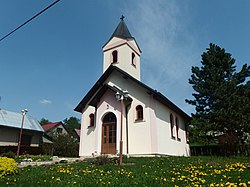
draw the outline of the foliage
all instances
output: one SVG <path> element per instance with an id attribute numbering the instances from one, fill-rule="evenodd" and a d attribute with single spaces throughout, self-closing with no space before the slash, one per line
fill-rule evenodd
<path id="1" fill-rule="evenodd" d="M 70 117 L 69 119 L 67 118 L 64 119 L 63 122 L 65 125 L 65 126 L 70 134 L 73 135 L 75 135 L 75 129 L 79 129 L 81 125 L 80 121 L 81 120 L 75 117 Z"/>
<path id="2" fill-rule="evenodd" d="M 250 165 L 249 158 L 243 157 L 223 158 L 225 157 L 152 157 L 150 158 L 129 158 L 131 164 L 121 166 L 115 165 L 103 165 L 97 166 L 90 163 L 92 162 L 84 162 L 72 164 L 65 164 L 45 166 L 21 168 L 19 173 L 14 176 L 9 176 L 0 181 L 0 186 L 5 186 L 6 184 L 20 186 L 104 186 L 177 186 L 244 186 L 250 186 Z"/>
<path id="3" fill-rule="evenodd" d="M 113 157 L 109 158 L 108 155 L 104 154 L 101 155 L 93 159 L 92 164 L 96 165 L 100 165 L 111 164 L 113 165 L 118 163 L 118 161 L 116 157 Z"/>
<path id="4" fill-rule="evenodd" d="M 78 140 L 69 134 L 59 134 L 55 139 L 53 144 L 54 148 L 54 152 L 53 155 L 62 156 L 67 156 L 72 157 L 78 156 L 79 147 L 79 143 Z"/>
<path id="5" fill-rule="evenodd" d="M 15 159 L 15 155 L 16 157 L 15 153 L 14 153 L 11 151 L 4 153 L 0 156 L 4 157 L 11 158 Z"/>
<path id="6" fill-rule="evenodd" d="M 40 125 L 44 125 L 46 124 L 53 123 L 47 119 L 43 118 L 39 121 Z"/>
<path id="7" fill-rule="evenodd" d="M 31 155 L 27 154 L 25 155 L 21 155 L 17 158 L 16 159 L 17 162 L 21 162 L 26 159 L 32 159 L 32 161 L 48 161 L 52 160 L 52 156 L 46 155 Z"/>
<path id="8" fill-rule="evenodd" d="M 18 170 L 17 165 L 14 159 L 5 157 L 0 157 L 0 180 L 3 176 L 17 173 Z"/>
<path id="9" fill-rule="evenodd" d="M 200 68 L 196 66 L 192 68 L 192 74 L 189 82 L 192 86 L 195 92 L 193 93 L 194 99 L 192 100 L 186 100 L 187 103 L 196 106 L 196 113 L 192 115 L 192 124 L 195 128 L 191 129 L 193 130 L 191 137 L 202 137 L 207 140 L 210 140 L 208 134 L 212 137 L 217 135 L 226 134 L 232 137 L 238 137 L 234 140 L 230 140 L 233 142 L 245 141 L 246 132 L 250 133 L 250 117 L 249 113 L 250 109 L 250 81 L 245 82 L 250 75 L 250 68 L 247 64 L 243 65 L 240 71 L 236 72 L 235 60 L 231 56 L 231 54 L 225 52 L 225 50 L 214 44 L 210 44 L 210 47 L 202 55 L 202 65 Z"/>
<path id="10" fill-rule="evenodd" d="M 190 147 L 190 152 L 192 156 L 228 156 L 226 157 L 233 156 L 246 156 L 250 157 L 250 144 L 217 144 L 203 145 L 195 144 L 191 146 Z"/>

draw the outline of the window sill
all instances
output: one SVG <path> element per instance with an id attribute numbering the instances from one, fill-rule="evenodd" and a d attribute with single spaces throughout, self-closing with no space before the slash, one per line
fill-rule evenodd
<path id="1" fill-rule="evenodd" d="M 91 128 L 95 126 L 88 126 L 87 128 L 89 128 L 87 129 Z"/>
<path id="2" fill-rule="evenodd" d="M 176 140 L 176 137 L 172 136 L 171 138 L 172 140 Z"/>
<path id="3" fill-rule="evenodd" d="M 136 118 L 135 123 L 145 122 L 145 120 L 141 119 L 137 119 Z"/>
<path id="4" fill-rule="evenodd" d="M 181 137 L 180 139 L 178 136 L 177 141 L 181 142 Z"/>

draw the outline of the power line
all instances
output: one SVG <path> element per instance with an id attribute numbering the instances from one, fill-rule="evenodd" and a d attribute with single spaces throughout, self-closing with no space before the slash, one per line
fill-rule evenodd
<path id="1" fill-rule="evenodd" d="M 38 16 L 47 10 L 60 1 L 61 0 L 57 0 L 51 4 L 41 11 L 25 22 L 9 33 L 0 39 L 0 42 L 12 34 L 25 25 Z"/>

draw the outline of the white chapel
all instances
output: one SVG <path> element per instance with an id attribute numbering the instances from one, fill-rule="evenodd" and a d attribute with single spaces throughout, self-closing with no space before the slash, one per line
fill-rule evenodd
<path id="1" fill-rule="evenodd" d="M 79 157 L 91 157 L 94 155 L 108 154 L 113 155 L 121 153 L 130 156 L 153 156 L 160 155 L 189 156 L 190 152 L 187 129 L 191 117 L 183 111 L 162 94 L 153 89 L 141 82 L 140 73 L 141 62 L 140 61 L 141 51 L 136 40 L 129 31 L 124 21 L 124 17 L 122 15 L 120 22 L 111 37 L 103 47 L 103 73 L 93 86 L 87 93 L 76 107 L 75 111 L 82 113 L 79 153 Z"/>

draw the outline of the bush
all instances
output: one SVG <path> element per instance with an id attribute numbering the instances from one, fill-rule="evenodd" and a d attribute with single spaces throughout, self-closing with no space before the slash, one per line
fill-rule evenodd
<path id="1" fill-rule="evenodd" d="M 55 139 L 53 146 L 54 146 L 54 150 L 53 155 L 61 156 L 66 157 L 77 157 L 79 153 L 79 145 L 78 140 L 71 136 L 72 135 L 64 134 L 59 134 Z"/>
<path id="2" fill-rule="evenodd" d="M 18 170 L 17 165 L 14 159 L 5 157 L 0 157 L 0 179 L 3 176 L 11 174 L 13 174 L 17 173 Z"/>
<path id="3" fill-rule="evenodd" d="M 113 157 L 115 158 L 109 158 L 108 155 L 103 154 L 93 159 L 92 164 L 97 165 L 103 165 L 110 164 L 112 165 L 117 164 L 118 160 L 117 162 L 117 158 Z"/>
<path id="4" fill-rule="evenodd" d="M 8 151 L 10 152 L 4 153 L 3 152 L 2 157 L 12 158 L 15 159 L 15 155 L 12 151 Z"/>

